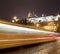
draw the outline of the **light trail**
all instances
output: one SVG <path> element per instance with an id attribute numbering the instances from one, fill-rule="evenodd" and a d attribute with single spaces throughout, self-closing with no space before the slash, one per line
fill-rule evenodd
<path id="1" fill-rule="evenodd" d="M 38 30 L 27 28 L 16 26 L 4 24 L 0 23 L 0 32 L 3 31 L 4 33 L 4 30 L 7 34 L 8 32 L 11 33 L 18 33 L 29 34 L 29 33 L 32 34 L 43 34 L 41 33 L 46 34 L 58 34 L 58 33 L 46 31 L 40 30 Z"/>
<path id="2" fill-rule="evenodd" d="M 4 40 L 0 40 L 1 41 L 21 41 L 28 40 L 26 41 L 31 40 L 35 40 L 46 39 L 46 40 L 49 39 L 53 39 L 50 37 L 46 37 L 48 38 L 34 38 L 22 39 L 13 39 L 7 40 L 9 39 Z"/>

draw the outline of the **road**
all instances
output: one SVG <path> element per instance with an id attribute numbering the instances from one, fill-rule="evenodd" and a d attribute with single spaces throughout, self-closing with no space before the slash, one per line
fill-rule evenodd
<path id="1" fill-rule="evenodd" d="M 0 50 L 0 54 L 60 54 L 60 38 L 59 40 L 52 42 L 43 43 L 31 45 L 19 47 L 7 49 Z"/>
<path id="2" fill-rule="evenodd" d="M 43 42 L 54 40 L 55 40 L 53 36 L 49 36 L 52 34 L 57 34 L 53 32 L 41 31 L 43 30 L 38 30 L 27 28 L 16 26 L 5 24 L 0 23 L 0 49 L 3 48 L 16 46 L 20 46 L 28 44 L 31 44 Z"/>
<path id="3" fill-rule="evenodd" d="M 60 43 L 59 42 L 60 40 L 58 40 L 54 42 L 49 42 L 49 43 L 42 43 L 43 42 L 46 40 L 48 41 L 48 40 L 53 40 L 53 37 L 48 37 L 49 36 L 53 34 L 57 34 L 53 32 L 42 31 L 42 30 L 29 29 L 29 28 L 19 27 L 19 26 L 12 26 L 12 25 L 8 25 L 8 24 L 2 24 L 2 23 L 0 23 L 0 48 L 10 47 L 10 46 L 20 46 L 20 47 L 16 47 L 16 48 L 9 48 L 9 49 L 0 49 L 0 54 L 56 54 L 59 53 L 59 50 L 58 49 L 59 49 L 59 45 Z M 34 45 L 29 45 L 29 46 L 22 46 L 21 44 L 25 45 L 24 44 L 30 44 L 30 43 L 34 43 Z M 37 43 L 40 43 L 40 44 L 37 44 Z M 8 44 L 7 46 L 6 44 Z M 12 45 L 10 45 L 11 43 Z M 44 38 L 42 39 L 42 38 Z M 36 42 L 34 43 L 34 42 Z M 48 38 L 47 37 L 48 37 Z M 47 39 L 46 38 L 47 38 Z M 35 44 L 36 43 L 36 44 Z M 42 43 L 42 44 L 41 43 Z M 21 45 L 21 46 L 20 45 Z M 22 46 L 22 47 L 21 47 Z"/>

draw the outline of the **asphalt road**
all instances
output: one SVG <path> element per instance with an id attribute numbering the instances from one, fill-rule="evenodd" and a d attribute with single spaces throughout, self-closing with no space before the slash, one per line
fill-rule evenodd
<path id="1" fill-rule="evenodd" d="M 60 38 L 59 40 L 52 42 L 43 43 L 31 45 L 19 47 L 12 48 L 8 49 L 4 49 L 0 50 L 0 54 L 60 54 Z"/>

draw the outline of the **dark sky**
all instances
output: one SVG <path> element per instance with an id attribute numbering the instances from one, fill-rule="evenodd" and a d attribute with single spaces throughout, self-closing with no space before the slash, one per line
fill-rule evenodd
<path id="1" fill-rule="evenodd" d="M 34 11 L 38 16 L 41 16 L 42 12 L 43 13 L 47 15 L 55 15 L 59 13 L 60 11 L 60 0 L 0 0 L 0 18 L 6 19 L 10 19 L 11 18 L 14 16 L 16 16 L 20 18 L 26 17 L 28 12 L 30 11 Z"/>

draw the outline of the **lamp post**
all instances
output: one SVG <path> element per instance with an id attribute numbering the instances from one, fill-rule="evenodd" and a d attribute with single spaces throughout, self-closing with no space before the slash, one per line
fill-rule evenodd
<path id="1" fill-rule="evenodd" d="M 19 19 L 15 16 L 14 15 L 12 22 L 17 22 Z"/>
<path id="2" fill-rule="evenodd" d="M 12 18 L 15 20 L 18 18 L 15 16 Z"/>

